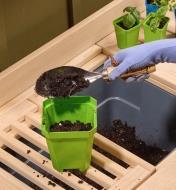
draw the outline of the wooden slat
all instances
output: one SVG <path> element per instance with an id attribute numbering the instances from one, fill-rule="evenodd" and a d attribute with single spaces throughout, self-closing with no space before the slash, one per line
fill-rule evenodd
<path id="1" fill-rule="evenodd" d="M 118 176 L 118 178 L 119 178 L 126 174 L 127 170 L 118 164 L 114 162 L 108 158 L 101 154 L 95 150 L 92 150 L 92 162 L 96 163 L 98 165 L 103 166 L 104 169 L 116 176 Z"/>
<path id="2" fill-rule="evenodd" d="M 24 102 L 21 102 L 15 106 L 11 108 L 8 112 L 6 112 L 1 115 L 0 116 L 0 130 L 3 130 L 4 127 L 10 125 L 11 122 L 15 120 L 22 119 L 27 112 L 32 111 L 36 111 L 38 108 L 39 107 L 34 104 L 26 100 L 22 101 Z"/>
<path id="3" fill-rule="evenodd" d="M 22 92 L 32 86 L 39 75 L 46 70 L 65 64 L 72 59 L 93 45 L 98 41 L 113 31 L 112 20 L 117 17 L 119 17 L 122 13 L 123 8 L 129 5 L 138 7 L 141 11 L 144 10 L 144 1 L 134 0 L 115 0 L 110 3 L 95 13 L 78 24 L 54 39 L 49 42 L 40 48 L 24 58 L 0 74 L 0 106 L 2 105 Z"/>
<path id="4" fill-rule="evenodd" d="M 27 100 L 28 100 L 38 106 L 39 111 L 41 112 L 42 110 L 41 111 L 43 102 L 45 99 L 45 98 L 40 96 L 35 93 L 33 93 L 33 94 L 28 96 Z"/>
<path id="5" fill-rule="evenodd" d="M 175 190 L 176 188 L 176 182 L 175 178 L 176 174 L 176 150 L 174 150 L 174 152 L 167 157 L 165 159 L 161 164 L 157 170 L 157 172 L 152 176 L 144 183 L 138 188 L 136 189 L 139 190 Z"/>
<path id="6" fill-rule="evenodd" d="M 59 179 L 72 187 L 76 189 L 82 190 L 85 189 L 85 190 L 94 188 L 85 182 L 80 185 L 79 185 L 78 181 L 80 180 L 79 178 L 72 174 L 72 175 L 68 177 L 68 172 L 57 172 L 52 166 L 52 164 L 50 160 L 45 157 L 21 142 L 14 138 L 13 137 L 12 135 L 8 134 L 5 135 L 4 133 L 0 134 L 1 140 L 9 147 L 14 150 L 21 155 L 27 159 L 31 161 L 37 165 L 41 168 L 48 172 Z M 28 150 L 32 151 L 28 154 L 27 155 L 27 150 Z M 43 163 L 43 159 L 44 160 L 46 161 L 44 165 Z M 32 138 L 29 140 L 33 140 Z M 24 130 L 24 129 L 25 128 L 21 129 Z M 32 133 L 34 133 L 33 130 Z M 7 136 L 8 138 L 6 138 Z"/>
<path id="7" fill-rule="evenodd" d="M 101 48 L 102 46 L 102 51 L 104 54 L 109 56 L 110 55 L 114 55 L 118 50 L 119 52 L 119 48 L 117 47 L 117 43 L 116 36 L 115 32 L 113 32 L 107 36 L 103 39 L 101 41 L 97 42 L 97 46 L 98 44 Z"/>
<path id="8" fill-rule="evenodd" d="M 167 156 L 167 157 L 157 164 L 156 169 L 157 167 L 157 170 L 166 166 L 167 166 L 168 162 L 174 162 L 172 161 L 176 160 L 176 149 L 175 149 L 168 155 Z"/>
<path id="9" fill-rule="evenodd" d="M 31 168 L 8 153 L 5 150 L 1 149 L 0 150 L 0 160 L 1 162 L 6 163 L 6 165 L 13 169 L 19 173 L 23 176 L 28 179 L 42 188 L 47 189 L 45 190 L 49 190 L 56 189 L 61 190 L 64 189 L 57 185 L 55 187 L 51 186 L 48 185 L 48 181 L 50 180 L 45 177 L 44 179 L 41 174 L 35 170 Z M 35 174 L 33 173 L 34 171 L 35 173 Z M 39 175 L 39 177 L 36 176 Z"/>
<path id="10" fill-rule="evenodd" d="M 14 122 L 12 126 L 13 126 L 13 127 L 17 132 L 18 134 L 22 136 L 30 142 L 32 139 L 32 143 L 35 144 L 43 150 L 47 152 L 48 150 L 47 146 L 46 145 L 46 140 L 40 135 L 32 131 L 28 126 L 31 126 L 29 125 L 28 125 L 25 123 Z M 22 129 L 25 128 L 25 130 Z"/>
<path id="11" fill-rule="evenodd" d="M 93 59 L 81 67 L 84 69 L 89 71 L 93 71 L 97 68 L 102 65 L 107 58 L 107 56 L 103 54 L 100 54 Z"/>
<path id="12" fill-rule="evenodd" d="M 163 70 L 160 70 L 156 71 L 157 72 L 151 74 L 151 78 L 158 81 L 163 84 L 164 84 L 172 89 L 176 90 L 176 85 L 175 80 L 176 82 L 176 76 L 173 75 L 168 72 L 163 71 L 165 70 L 161 71 Z M 176 66 L 175 69 L 176 71 Z"/>
<path id="13" fill-rule="evenodd" d="M 34 94 L 34 88 L 32 87 L 28 89 L 22 93 L 18 96 L 14 98 L 3 106 L 0 106 L 0 115 L 1 115 L 8 111 L 25 100 L 29 97 L 32 96 L 33 92 Z"/>
<path id="14" fill-rule="evenodd" d="M 94 181 L 98 184 L 105 188 L 109 188 L 114 182 L 114 180 L 98 170 L 91 166 L 90 166 L 88 170 L 85 172 L 85 176 L 89 178 L 93 181 Z"/>
<path id="15" fill-rule="evenodd" d="M 4 177 L 0 177 L 0 189 L 3 190 L 21 190 L 19 189 L 12 184 L 8 182 L 10 181 L 7 181 Z"/>
<path id="16" fill-rule="evenodd" d="M 173 89 L 166 85 L 157 80 L 154 79 L 150 77 L 151 78 L 147 79 L 147 81 L 160 88 L 170 93 L 171 94 L 176 95 L 176 89 Z"/>
<path id="17" fill-rule="evenodd" d="M 34 132 L 30 129 L 27 129 L 27 125 L 24 123 L 25 124 L 19 123 L 15 123 L 13 124 L 14 128 L 18 131 L 18 134 L 22 136 L 40 148 L 48 152 L 47 146 L 44 137 L 41 136 Z M 88 169 L 85 174 L 87 177 L 95 181 L 101 185 L 103 185 L 105 187 L 109 187 L 112 183 L 113 182 L 111 178 L 105 175 L 99 171 L 93 167 L 92 167 Z M 35 155 L 34 157 L 35 159 L 37 155 Z M 41 162 L 37 163 L 39 165 L 40 163 Z M 22 129 L 26 128 L 25 129 L 25 130 Z M 31 157 L 30 159 L 32 159 Z M 94 171 L 96 170 L 96 172 Z"/>
<path id="18" fill-rule="evenodd" d="M 32 190 L 32 188 L 31 188 L 16 178 L 11 174 L 1 168 L 0 169 L 0 179 L 4 179 L 2 180 L 8 184 L 10 184 L 18 190 L 25 190 L 23 189 L 28 190 Z M 0 188 L 1 190 L 1 186 L 3 189 L 4 190 L 5 188 L 5 186 L 2 186 L 2 185 L 0 182 Z M 8 190 L 12 190 L 10 187 Z"/>
<path id="19" fill-rule="evenodd" d="M 130 172 L 129 172 L 121 179 L 116 182 L 116 184 L 107 190 L 132 190 L 136 189 L 137 185 L 138 186 L 151 175 L 151 172 L 147 171 L 149 170 L 146 170 L 140 166 L 136 166 L 136 167 L 130 170 Z"/>
<path id="20" fill-rule="evenodd" d="M 95 57 L 99 54 L 101 53 L 102 48 L 100 46 L 94 45 L 92 46 L 73 59 L 65 64 L 65 66 L 73 66 L 80 67 L 82 66 Z"/>
<path id="21" fill-rule="evenodd" d="M 114 143 L 108 139 L 97 133 L 96 132 L 94 140 L 94 144 L 95 144 L 100 147 L 104 147 L 102 148 L 118 158 L 122 160 L 131 166 L 135 167 L 135 166 L 139 165 L 149 171 L 154 172 L 155 170 L 154 166 L 150 164 L 142 159 L 135 155 L 118 145 Z"/>

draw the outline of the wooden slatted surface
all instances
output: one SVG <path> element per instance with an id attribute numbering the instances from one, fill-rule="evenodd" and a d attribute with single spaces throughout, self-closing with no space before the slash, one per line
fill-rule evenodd
<path id="1" fill-rule="evenodd" d="M 115 144 L 99 134 L 96 134 L 94 144 L 110 154 L 128 164 L 128 168 L 123 167 L 118 163 L 94 149 L 92 152 L 92 166 L 81 176 L 76 173 L 63 172 L 61 173 L 53 169 L 52 164 L 48 155 L 48 151 L 44 137 L 40 133 L 40 129 L 41 109 L 43 98 L 34 94 L 33 86 L 27 90 L 29 84 L 26 85 L 22 80 L 21 84 L 26 91 L 2 107 L 0 109 L 0 166 L 3 166 L 0 169 L 0 190 L 33 189 L 71 189 L 86 190 L 103 189 L 132 190 L 137 188 L 142 183 L 147 185 L 142 186 L 141 190 L 146 189 L 148 184 L 153 188 L 154 187 L 153 183 L 161 177 L 159 176 L 165 177 L 160 173 L 152 176 L 156 176 L 151 181 L 147 180 L 155 171 L 155 167 L 136 156 L 130 152 Z M 76 56 L 72 54 L 69 57 L 73 59 L 63 63 L 59 63 L 59 65 L 72 65 L 81 67 L 88 70 L 93 70 L 102 64 L 109 54 L 113 54 L 117 51 L 115 34 L 111 33 L 102 40 L 93 45 L 92 41 L 87 49 L 81 46 L 82 50 L 76 51 L 80 53 L 80 54 Z M 174 77 L 175 67 L 169 69 L 168 65 L 163 64 L 163 68 L 158 65 L 158 70 L 159 74 L 156 73 L 158 78 L 151 78 L 150 81 L 151 82 L 174 94 L 176 94 L 175 86 L 171 86 L 172 82 L 175 78 L 173 78 L 165 84 L 165 80 L 161 81 L 161 74 L 164 70 L 168 73 L 172 72 L 172 76 Z M 14 75 L 13 69 L 5 73 L 5 78 L 11 79 L 22 76 L 20 75 L 9 77 L 8 76 L 11 71 Z M 174 28 L 172 23 L 169 27 L 168 37 L 172 37 Z M 28 58 L 24 63 L 25 71 L 29 72 L 27 64 L 25 63 L 31 60 Z M 172 168 L 173 165 L 169 165 L 169 170 L 165 168 L 164 172 L 170 171 L 174 176 Z M 140 41 L 143 41 L 143 33 L 141 30 L 140 37 Z M 48 70 L 51 66 L 46 64 L 44 69 Z M 37 59 L 38 53 L 36 53 L 33 59 Z M 12 94 L 9 94 L 7 98 L 9 100 Z M 43 47 L 43 51 L 47 50 Z M 83 183 L 79 183 L 82 179 Z M 113 3 L 116 5 L 115 0 Z M 90 182 L 91 179 L 94 183 Z"/>
<path id="2" fill-rule="evenodd" d="M 130 167 L 126 168 L 113 160 L 94 149 L 92 152 L 92 161 L 93 165 L 83 174 L 84 178 L 80 176 L 73 172 L 69 176 L 68 172 L 59 172 L 53 169 L 51 161 L 48 156 L 48 151 L 45 139 L 40 133 L 41 107 L 43 99 L 39 96 L 34 94 L 25 100 L 14 106 L 8 111 L 1 115 L 0 120 L 1 125 L 0 132 L 0 162 L 4 164 L 2 168 L 1 167 L 3 179 L 9 176 L 9 180 L 5 180 L 0 185 L 0 189 L 4 188 L 17 189 L 38 189 L 40 188 L 49 190 L 52 189 L 69 189 L 69 188 L 81 190 L 106 189 L 114 189 L 117 184 L 119 188 L 124 186 L 126 190 L 131 190 L 140 185 L 147 178 L 152 175 L 155 170 L 155 167 L 107 139 L 99 134 L 95 134 L 95 144 L 104 150 L 127 163 Z M 24 177 L 28 181 L 24 183 L 19 177 L 17 180 L 17 174 Z M 125 180 L 130 177 L 132 184 L 128 188 L 128 180 Z M 90 184 L 90 180 L 95 182 Z M 83 183 L 79 183 L 79 181 L 83 181 Z M 10 119 L 6 116 L 8 115 Z"/>

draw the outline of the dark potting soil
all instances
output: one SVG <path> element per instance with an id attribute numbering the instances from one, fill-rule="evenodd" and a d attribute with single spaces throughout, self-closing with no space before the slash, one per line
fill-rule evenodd
<path id="1" fill-rule="evenodd" d="M 131 28 L 126 28 L 123 24 L 123 22 L 120 22 L 116 24 L 118 25 L 125 30 L 129 30 Z M 134 26 L 133 25 L 133 27 L 134 27 Z"/>
<path id="2" fill-rule="evenodd" d="M 166 17 L 165 17 L 161 20 L 159 28 L 162 29 L 168 21 L 170 19 Z"/>
<path id="3" fill-rule="evenodd" d="M 92 128 L 91 124 L 89 123 L 84 124 L 83 122 L 77 121 L 73 123 L 71 121 L 65 120 L 67 121 L 61 121 L 58 123 L 56 123 L 50 127 L 50 131 L 53 132 L 57 132 L 72 131 L 90 131 Z"/>
<path id="4" fill-rule="evenodd" d="M 75 72 L 70 70 L 69 68 L 63 67 L 63 70 L 60 69 L 59 72 L 57 69 L 53 69 L 44 73 L 38 78 L 36 82 L 35 89 L 36 93 L 42 96 L 47 97 L 66 97 L 75 94 L 75 93 L 80 91 L 84 88 L 87 88 L 89 85 L 89 81 L 85 80 L 83 76 L 83 73 L 79 72 Z"/>
<path id="5" fill-rule="evenodd" d="M 98 132 L 107 138 L 111 140 L 117 144 L 130 151 L 148 162 L 154 165 L 158 164 L 164 157 L 168 155 L 169 152 L 160 148 L 156 146 L 147 145 L 147 144 L 136 136 L 136 134 L 135 127 L 129 127 L 126 123 L 124 124 L 119 120 L 114 120 L 113 123 L 113 127 L 110 127 L 98 128 Z"/>

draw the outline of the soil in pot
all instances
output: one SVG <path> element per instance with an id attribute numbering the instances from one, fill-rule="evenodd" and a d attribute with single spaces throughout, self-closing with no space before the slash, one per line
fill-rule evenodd
<path id="1" fill-rule="evenodd" d="M 91 123 L 88 123 L 84 124 L 83 122 L 77 121 L 73 123 L 71 121 L 67 120 L 65 121 L 61 121 L 58 123 L 56 123 L 50 127 L 50 131 L 53 132 L 57 132 L 72 131 L 90 131 L 92 128 Z"/>
<path id="2" fill-rule="evenodd" d="M 38 79 L 36 83 L 35 89 L 37 94 L 38 94 L 45 97 L 66 97 L 75 94 L 75 93 L 80 91 L 84 88 L 87 88 L 89 85 L 89 81 L 85 80 L 83 76 L 83 74 L 75 72 L 67 73 L 66 72 L 60 73 L 58 76 L 58 73 L 56 69 L 51 70 L 53 71 L 43 73 Z"/>
<path id="3" fill-rule="evenodd" d="M 124 26 L 122 21 L 118 23 L 116 23 L 116 24 L 125 30 L 127 30 L 132 29 L 130 28 L 128 28 Z M 137 24 L 135 24 L 132 28 L 135 27 Z"/>
<path id="4" fill-rule="evenodd" d="M 140 157 L 150 163 L 154 165 L 158 164 L 169 152 L 160 148 L 156 146 L 147 145 L 147 144 L 136 136 L 136 134 L 135 127 L 131 127 L 126 124 L 128 123 L 123 124 L 120 120 L 114 120 L 113 123 L 113 127 L 111 127 L 107 126 L 102 128 L 98 128 L 98 132 L 107 138 L 126 149 Z"/>

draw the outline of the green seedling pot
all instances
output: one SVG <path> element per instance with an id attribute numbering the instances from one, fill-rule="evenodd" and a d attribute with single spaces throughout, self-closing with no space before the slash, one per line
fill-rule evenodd
<path id="1" fill-rule="evenodd" d="M 113 21 L 113 23 L 116 35 L 117 43 L 118 47 L 121 49 L 130 47 L 135 45 L 138 44 L 139 33 L 141 25 L 141 22 L 140 22 L 132 28 L 127 30 L 124 29 L 118 24 L 122 22 L 122 17 L 119 18 Z"/>
<path id="2" fill-rule="evenodd" d="M 150 18 L 149 16 L 144 22 L 143 24 L 144 32 L 144 42 L 148 42 L 157 40 L 164 39 L 166 38 L 166 34 L 169 21 L 169 19 L 170 18 L 166 17 L 168 20 L 164 26 L 164 27 L 160 29 L 159 27 L 155 32 L 151 31 L 150 27 L 147 23 Z"/>
<path id="3" fill-rule="evenodd" d="M 41 129 L 42 134 L 45 136 L 53 166 L 57 170 L 61 172 L 65 169 L 78 169 L 82 172 L 88 169 L 90 165 L 91 158 L 91 154 L 93 143 L 93 138 L 95 133 L 97 129 L 97 112 L 96 110 L 97 104 L 96 100 L 91 97 L 81 96 L 76 96 L 67 98 L 60 99 L 58 98 L 48 99 L 43 102 L 42 124 Z M 89 131 L 78 131 L 56 132 L 50 132 L 50 126 L 54 124 L 66 120 L 70 120 L 72 123 L 78 120 L 85 123 L 90 123 L 94 127 Z"/>

